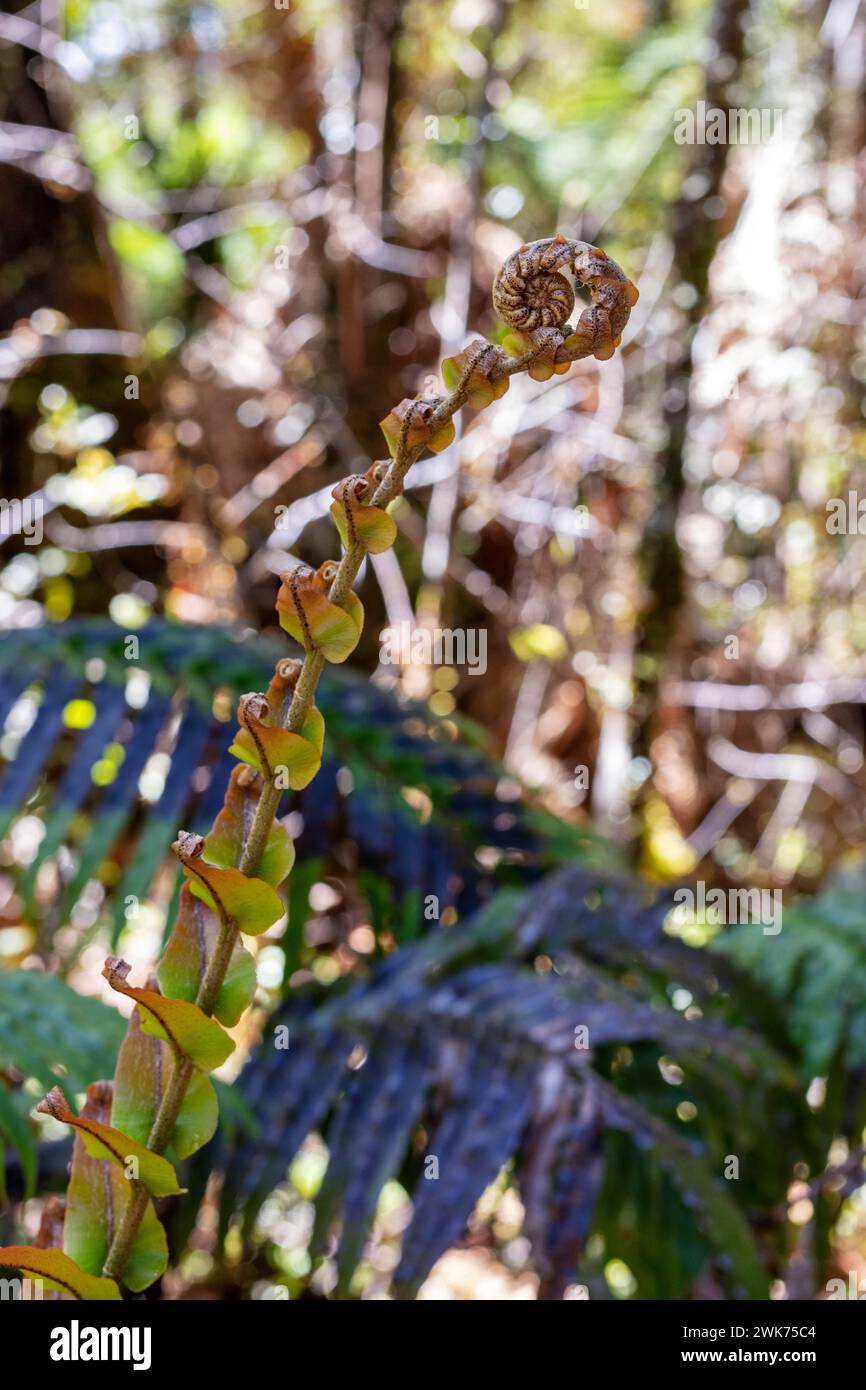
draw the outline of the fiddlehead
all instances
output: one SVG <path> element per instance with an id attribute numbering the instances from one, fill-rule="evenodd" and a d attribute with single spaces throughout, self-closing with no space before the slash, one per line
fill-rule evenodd
<path id="1" fill-rule="evenodd" d="M 602 359 L 612 356 L 638 295 L 637 290 L 617 264 L 601 250 L 587 243 L 558 236 L 522 246 L 504 261 L 494 284 L 492 297 L 495 309 L 508 326 L 527 336 L 537 346 L 554 352 L 573 336 L 578 340 L 583 339 L 590 352 Z M 584 309 L 574 331 L 569 328 L 567 321 L 575 305 L 574 289 L 562 270 L 570 270 L 578 283 L 590 289 L 592 304 Z"/>
<path id="2" fill-rule="evenodd" d="M 559 272 L 561 267 L 570 265 L 572 244 L 559 237 L 524 245 L 504 262 L 494 283 L 492 294 L 494 307 L 508 325 L 522 332 L 532 333 L 543 328 L 562 328 L 574 308 L 575 298 L 571 283 Z"/>

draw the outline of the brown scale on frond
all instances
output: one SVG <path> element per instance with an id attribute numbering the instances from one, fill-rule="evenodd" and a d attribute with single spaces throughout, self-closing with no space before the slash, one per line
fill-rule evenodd
<path id="1" fill-rule="evenodd" d="M 185 864 L 192 860 L 202 856 L 205 846 L 205 838 L 194 832 L 182 830 L 171 847 L 180 861 Z M 126 973 L 128 974 L 131 967 L 126 964 Z M 116 962 L 117 958 L 112 957 L 111 960 Z M 125 962 L 120 962 L 119 965 L 125 965 Z"/>
<path id="2" fill-rule="evenodd" d="M 43 1205 L 38 1233 L 34 1239 L 34 1247 L 42 1249 L 62 1249 L 66 1202 L 58 1196 L 49 1196 Z M 47 1298 L 56 1299 L 60 1297 L 59 1291 L 47 1292 Z"/>
<path id="3" fill-rule="evenodd" d="M 378 487 L 385 479 L 388 473 L 390 465 L 390 460 L 380 460 L 372 463 L 370 467 L 364 475 L 365 478 L 373 488 Z M 402 492 L 402 484 L 400 489 Z"/>
<path id="4" fill-rule="evenodd" d="M 355 545 L 357 538 L 355 515 L 355 507 L 367 504 L 372 493 L 372 483 L 367 475 L 351 475 L 338 483 L 332 490 L 331 496 L 342 505 L 344 514 L 349 545 Z"/>
<path id="5" fill-rule="evenodd" d="M 315 572 L 314 579 L 311 586 L 321 592 L 327 594 L 339 571 L 339 562 L 332 560 L 324 561 Z"/>
<path id="6" fill-rule="evenodd" d="M 293 606 L 298 618 L 303 635 L 305 649 L 310 650 L 314 644 L 307 620 L 299 594 L 300 587 L 311 586 L 316 578 L 316 572 L 307 566 L 300 565 L 290 572 L 281 576 L 282 583 L 287 585 Z"/>

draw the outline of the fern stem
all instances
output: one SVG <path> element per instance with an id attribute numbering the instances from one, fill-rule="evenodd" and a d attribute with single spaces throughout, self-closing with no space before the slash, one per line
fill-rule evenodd
<path id="1" fill-rule="evenodd" d="M 168 1146 L 187 1090 L 194 1071 L 194 1063 L 180 1054 L 176 1054 L 175 1065 L 171 1080 L 163 1095 L 149 1135 L 148 1147 L 153 1153 L 162 1154 Z M 141 1183 L 133 1182 L 131 1199 L 125 1211 L 123 1219 L 115 1234 L 103 1268 L 103 1275 L 120 1281 L 149 1200 L 148 1192 Z"/>
<path id="2" fill-rule="evenodd" d="M 169 1145 L 195 1065 L 186 1058 L 178 1054 L 172 1078 L 163 1096 L 150 1132 L 148 1149 L 161 1155 Z M 256 876 L 280 800 L 281 791 L 272 784 L 264 785 L 237 867 L 250 878 Z M 195 1003 L 206 1015 L 212 1015 L 239 934 L 234 922 L 222 922 L 216 945 L 201 982 Z M 141 1184 L 132 1183 L 133 1195 L 113 1240 L 103 1270 L 104 1275 L 120 1280 L 146 1209 L 148 1194 Z M 283 726 L 294 732 L 300 732 L 312 709 L 325 658 L 316 648 L 307 649 Z M 427 447 L 424 442 L 407 448 L 405 429 L 386 474 L 371 498 L 372 505 L 384 508 L 398 495 L 407 472 Z M 366 549 L 362 541 L 354 541 L 345 551 L 329 591 L 330 600 L 339 606 L 345 602 L 364 560 Z M 541 360 L 551 360 L 550 346 L 534 347 L 519 357 L 508 359 L 501 354 L 488 373 L 491 382 L 525 371 Z M 470 374 L 468 370 L 449 395 L 439 400 L 428 422 L 432 432 L 449 422 L 468 399 Z M 556 347 L 554 354 L 556 362 L 572 362 L 593 353 L 593 340 L 588 339 L 572 348 Z"/>
<path id="3" fill-rule="evenodd" d="M 192 1062 L 179 1057 L 171 1081 L 163 1094 L 148 1140 L 148 1149 L 161 1155 L 169 1145 L 194 1068 Z M 133 1184 L 134 1194 L 117 1229 L 103 1269 L 104 1276 L 120 1280 L 147 1206 L 148 1194 L 139 1184 Z M 269 784 L 262 791 L 238 867 L 249 876 L 256 875 L 280 800 L 281 791 Z M 223 923 L 196 998 L 197 1005 L 209 1016 L 213 1012 L 238 936 L 238 929 L 230 922 Z M 293 732 L 300 732 L 311 710 L 325 661 L 318 650 L 308 650 L 305 655 L 284 725 Z M 383 508 L 396 496 L 409 469 L 425 449 L 423 443 L 411 449 L 399 446 L 387 473 L 372 499 L 372 504 Z M 345 551 L 328 595 L 335 604 L 344 602 L 364 561 L 365 547 L 357 541 Z M 437 407 L 432 418 L 436 426 L 447 423 L 468 398 L 466 384 L 462 383 Z M 505 363 L 501 376 L 527 368 L 544 353 L 536 351 Z"/>

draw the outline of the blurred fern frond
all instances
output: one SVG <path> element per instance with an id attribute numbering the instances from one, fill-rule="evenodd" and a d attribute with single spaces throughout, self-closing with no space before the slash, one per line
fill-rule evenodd
<path id="1" fill-rule="evenodd" d="M 225 1159 L 224 1223 L 242 1211 L 248 1236 L 262 1202 L 281 1183 L 310 1130 L 324 1132 L 330 1157 L 316 1205 L 313 1251 L 321 1256 L 337 1229 L 337 1293 L 358 1289 L 357 1272 L 384 1183 L 396 1176 L 411 1194 L 413 1209 L 393 1287 L 400 1297 L 413 1296 L 442 1252 L 459 1242 L 485 1189 L 506 1169 L 519 1188 L 536 1271 L 544 1294 L 558 1297 L 580 1270 L 590 1232 L 601 1232 L 609 1258 L 625 1251 L 639 1284 L 659 1292 L 666 1258 L 672 1295 L 682 1297 L 705 1267 L 735 1296 L 766 1297 L 773 1254 L 757 1245 L 745 1210 L 770 1208 L 784 1198 L 791 1153 L 807 1151 L 809 1118 L 791 1062 L 750 1032 L 732 1027 L 725 1015 L 738 978 L 712 957 L 662 935 L 667 902 L 650 902 L 630 886 L 607 883 L 581 869 L 564 869 L 527 895 L 503 894 L 471 922 L 400 949 L 367 981 L 295 1002 L 271 1017 L 263 1043 L 238 1083 L 261 1128 Z M 643 1205 L 639 1232 L 634 1227 L 632 1197 L 640 1185 L 655 1197 Z M 740 1181 L 724 1182 L 725 1158 L 739 1156 Z M 764 1142 L 769 1124 L 778 1140 L 769 1154 Z"/>
<path id="2" fill-rule="evenodd" d="M 827 1074 L 837 1064 L 852 1082 L 866 1066 L 866 905 L 862 886 L 840 885 L 828 887 L 815 897 L 801 899 L 785 909 L 782 931 L 772 939 L 772 950 L 760 934 L 744 926 L 733 927 L 715 937 L 713 948 L 748 972 L 783 1008 L 789 1034 L 799 1053 L 804 1079 Z"/>
<path id="3" fill-rule="evenodd" d="M 0 726 L 5 767 L 0 772 L 0 838 L 22 814 L 42 819 L 42 837 L 18 885 L 28 919 L 41 922 L 44 935 L 69 918 L 90 883 L 97 879 L 112 910 L 115 938 L 134 905 L 149 895 L 180 825 L 205 833 L 221 804 L 232 762 L 228 754 L 230 719 L 240 693 L 265 688 L 284 646 L 227 629 L 154 622 L 130 637 L 108 621 L 83 619 L 5 635 L 0 650 Z M 286 800 L 282 810 L 299 809 L 304 825 L 297 844 L 299 865 L 321 865 L 341 838 L 355 841 L 376 928 L 389 930 L 398 940 L 417 933 L 423 895 L 436 894 L 441 908 L 469 912 L 497 885 L 537 874 L 565 851 L 609 863 L 613 852 L 589 835 L 570 827 L 565 841 L 546 834 L 543 820 L 497 792 L 502 770 L 476 750 L 458 741 L 422 707 L 404 705 L 361 678 L 329 669 L 318 698 L 328 732 L 322 771 L 306 791 Z M 50 860 L 57 864 L 63 882 L 50 910 L 37 900 L 39 872 Z M 301 933 L 307 895 L 298 891 L 291 902 L 292 932 Z M 487 868 L 475 852 L 482 846 L 492 849 Z"/>
<path id="4" fill-rule="evenodd" d="M 59 978 L 34 970 L 0 970 L 0 1195 L 5 1187 L 3 1153 L 7 1147 L 16 1149 L 27 1196 L 35 1186 L 37 1163 L 36 1131 L 27 1117 L 40 1094 L 60 1084 L 71 1104 L 94 1078 L 112 1074 L 117 1051 L 125 1032 L 125 1022 L 116 1011 L 95 998 L 82 996 Z M 35 1093 L 30 1083 L 39 1083 Z"/>

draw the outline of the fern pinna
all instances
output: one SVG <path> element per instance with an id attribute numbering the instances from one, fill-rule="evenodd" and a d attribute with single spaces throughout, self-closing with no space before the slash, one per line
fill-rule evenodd
<path id="1" fill-rule="evenodd" d="M 403 400 L 380 422 L 391 457 L 336 485 L 331 511 L 343 545 L 343 559 L 312 570 L 301 565 L 283 577 L 276 603 L 281 625 L 303 648 L 303 661 L 280 659 L 267 692 L 242 696 L 232 751 L 241 764 L 232 774 L 223 806 L 207 836 L 182 831 L 172 845 L 186 877 L 176 922 L 155 978 L 133 986 L 126 962 L 110 956 L 103 971 L 111 987 L 136 1004 L 112 1081 L 91 1084 L 82 1113 L 75 1115 L 59 1087 L 51 1091 L 40 1107 L 76 1132 L 61 1248 L 11 1246 L 0 1250 L 0 1263 L 40 1277 L 49 1285 L 80 1298 L 118 1299 L 122 1286 L 141 1291 L 158 1278 L 168 1263 L 167 1242 L 151 1199 L 180 1190 L 168 1152 L 181 1159 L 205 1144 L 217 1127 L 218 1105 L 208 1072 L 222 1065 L 235 1046 L 228 1033 L 251 1000 L 255 984 L 254 962 L 240 939 L 267 931 L 284 913 L 278 889 L 293 868 L 294 846 L 276 814 L 283 791 L 307 786 L 320 767 L 325 728 L 314 697 L 325 662 L 343 663 L 358 644 L 364 611 L 352 587 L 365 556 L 391 547 L 397 531 L 387 506 L 398 495 L 410 467 L 427 448 L 438 453 L 454 440 L 453 416 L 466 403 L 480 410 L 505 393 L 512 374 L 525 370 L 539 381 L 566 372 L 573 361 L 592 355 L 603 361 L 613 356 L 639 292 L 618 266 L 597 248 L 559 236 L 524 246 L 504 263 L 494 286 L 494 305 L 512 331 L 503 348 L 478 340 L 441 366 L 448 393 Z M 565 269 L 590 291 L 591 302 L 572 329 L 566 321 L 576 302 Z"/>

